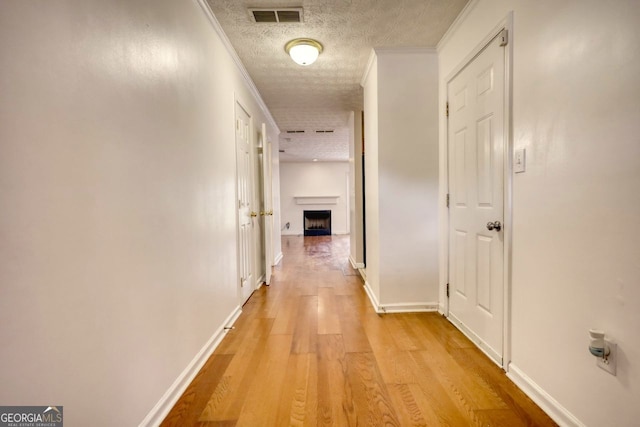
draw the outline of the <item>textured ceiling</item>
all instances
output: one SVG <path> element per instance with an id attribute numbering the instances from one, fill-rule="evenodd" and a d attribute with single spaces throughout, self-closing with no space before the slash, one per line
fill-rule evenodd
<path id="1" fill-rule="evenodd" d="M 254 0 L 207 0 L 210 6 L 266 103 L 282 132 L 280 139 L 281 161 L 336 160 L 348 160 L 348 135 L 347 122 L 350 111 L 362 109 L 362 90 L 360 83 L 372 47 L 434 47 L 468 0 L 294 0 L 290 1 Z M 316 63 L 306 67 L 295 64 L 284 51 L 284 46 L 289 40 L 299 37 L 313 38 L 323 43 L 324 49 Z M 249 8 L 273 8 L 304 7 L 304 23 L 254 23 L 248 11 Z M 334 133 L 318 134 L 314 131 L 333 129 Z M 287 134 L 286 130 L 305 130 L 305 133 Z"/>

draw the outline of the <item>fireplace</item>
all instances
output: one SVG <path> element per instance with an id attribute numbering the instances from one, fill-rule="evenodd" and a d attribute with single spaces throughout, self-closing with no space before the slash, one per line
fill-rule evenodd
<path id="1" fill-rule="evenodd" d="M 304 232 L 304 236 L 312 236 L 331 235 L 331 210 L 305 210 L 303 214 Z"/>

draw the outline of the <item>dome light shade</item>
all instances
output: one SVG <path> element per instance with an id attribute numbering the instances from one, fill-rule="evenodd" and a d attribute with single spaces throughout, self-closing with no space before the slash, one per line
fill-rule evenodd
<path id="1" fill-rule="evenodd" d="M 305 66 L 312 64 L 323 50 L 323 46 L 316 40 L 304 38 L 300 38 L 289 41 L 285 46 L 285 50 L 297 64 Z"/>

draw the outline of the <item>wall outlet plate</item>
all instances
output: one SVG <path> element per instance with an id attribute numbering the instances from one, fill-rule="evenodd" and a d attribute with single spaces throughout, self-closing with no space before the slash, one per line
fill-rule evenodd
<path id="1" fill-rule="evenodd" d="M 514 163 L 513 168 L 514 166 L 514 173 L 520 173 L 525 172 L 526 168 L 526 151 L 523 147 L 522 149 L 519 149 L 515 150 Z"/>
<path id="2" fill-rule="evenodd" d="M 597 366 L 615 376 L 616 375 L 617 355 L 617 344 L 614 343 L 607 340 L 605 340 L 605 344 L 609 349 L 609 354 L 606 359 L 604 358 L 596 358 L 596 362 Z"/>

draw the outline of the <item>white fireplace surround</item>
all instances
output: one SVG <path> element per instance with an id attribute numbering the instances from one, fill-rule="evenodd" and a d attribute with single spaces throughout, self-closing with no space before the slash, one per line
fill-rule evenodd
<path id="1" fill-rule="evenodd" d="M 339 196 L 294 196 L 294 199 L 297 205 L 308 205 L 331 204 L 337 204 Z"/>
<path id="2" fill-rule="evenodd" d="M 288 235 L 302 235 L 304 231 L 303 216 L 303 210 L 332 210 L 332 234 L 348 234 L 349 230 L 347 218 L 349 210 L 348 184 L 349 162 L 283 162 L 280 169 L 282 218 L 283 234 Z M 288 222 L 290 227 L 286 228 Z"/>

